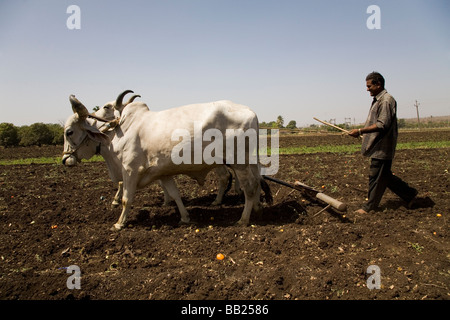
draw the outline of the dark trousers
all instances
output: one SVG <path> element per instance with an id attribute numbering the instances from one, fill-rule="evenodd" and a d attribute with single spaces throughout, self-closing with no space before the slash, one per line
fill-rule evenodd
<path id="1" fill-rule="evenodd" d="M 362 206 L 366 212 L 377 208 L 386 189 L 388 188 L 406 202 L 409 203 L 417 194 L 417 190 L 411 187 L 405 182 L 398 177 L 392 174 L 391 168 L 392 164 L 392 160 L 381 160 L 372 158 L 370 168 L 369 181 L 368 202 Z"/>

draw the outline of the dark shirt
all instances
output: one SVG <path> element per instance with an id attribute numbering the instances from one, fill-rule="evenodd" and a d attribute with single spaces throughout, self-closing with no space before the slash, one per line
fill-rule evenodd
<path id="1" fill-rule="evenodd" d="M 361 153 L 365 156 L 378 159 L 387 160 L 392 160 L 394 157 L 398 134 L 397 118 L 396 114 L 397 110 L 397 104 L 394 98 L 385 90 L 384 90 L 376 96 L 376 100 L 371 106 L 367 120 L 366 119 L 365 127 L 375 124 L 381 131 L 370 133 L 365 133 L 363 136 Z"/>

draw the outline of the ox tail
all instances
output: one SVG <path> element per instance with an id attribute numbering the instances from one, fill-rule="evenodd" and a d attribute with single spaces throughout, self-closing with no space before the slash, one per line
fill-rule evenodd
<path id="1" fill-rule="evenodd" d="M 272 195 L 271 190 L 267 182 L 262 178 L 261 178 L 260 182 L 262 190 L 263 190 L 264 194 L 264 198 L 267 204 L 268 203 L 270 205 L 273 203 L 273 199 Z"/>

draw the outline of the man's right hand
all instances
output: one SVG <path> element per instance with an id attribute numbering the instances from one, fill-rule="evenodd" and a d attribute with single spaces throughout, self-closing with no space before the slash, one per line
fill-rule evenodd
<path id="1" fill-rule="evenodd" d="M 347 134 L 353 137 L 358 138 L 360 135 L 360 133 L 358 129 L 353 129 Z"/>

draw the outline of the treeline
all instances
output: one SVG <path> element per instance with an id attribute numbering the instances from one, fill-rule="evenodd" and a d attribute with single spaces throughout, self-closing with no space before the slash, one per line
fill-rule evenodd
<path id="1" fill-rule="evenodd" d="M 35 123 L 29 126 L 16 126 L 10 123 L 0 123 L 0 146 L 6 147 L 25 146 L 59 145 L 64 144 L 64 131 L 63 126 L 56 124 Z"/>
<path id="2" fill-rule="evenodd" d="M 401 128 L 411 129 L 422 128 L 443 128 L 450 127 L 450 121 L 448 120 L 438 120 L 430 121 L 432 120 L 421 119 L 420 123 L 418 123 L 414 121 L 403 119 L 399 119 L 398 122 L 398 127 Z"/>
<path id="3" fill-rule="evenodd" d="M 53 124 L 35 123 L 29 126 L 16 126 L 10 123 L 0 123 L 0 146 L 6 147 L 23 146 L 59 145 L 64 144 L 64 130 L 62 125 L 58 124 Z M 449 120 L 441 121 L 424 121 L 419 124 L 413 122 L 409 122 L 404 119 L 399 119 L 398 124 L 399 128 L 435 128 L 450 127 Z M 282 116 L 278 116 L 276 121 L 262 122 L 259 124 L 260 128 L 276 128 L 297 129 L 296 121 L 292 120 L 284 127 L 284 120 Z M 313 124 L 303 130 L 319 129 L 338 132 L 337 129 L 323 125 Z M 335 124 L 344 129 L 360 128 L 362 124 L 354 126 L 350 126 L 347 124 Z"/>
<path id="4" fill-rule="evenodd" d="M 323 130 L 333 132 L 339 132 L 339 130 L 329 126 L 323 125 L 316 123 L 309 125 L 309 127 L 297 127 L 295 120 L 291 120 L 285 127 L 284 124 L 284 119 L 280 114 L 275 121 L 265 122 L 260 122 L 259 125 L 260 128 L 292 129 L 302 129 L 307 131 L 316 130 Z M 398 119 L 398 128 L 403 129 L 431 128 L 443 128 L 450 127 L 450 119 L 440 120 L 423 120 L 419 123 L 401 118 L 402 119 Z M 334 124 L 337 126 L 343 129 L 349 130 L 355 128 L 359 128 L 363 127 L 363 124 L 352 125 L 349 123 Z"/>
<path id="5" fill-rule="evenodd" d="M 295 129 L 297 128 L 295 120 L 291 120 L 286 126 L 285 128 L 284 123 L 284 118 L 280 115 L 279 114 L 276 121 L 264 122 L 259 123 L 259 127 L 262 128 L 276 128 L 280 129 L 284 128 L 291 129 Z"/>

